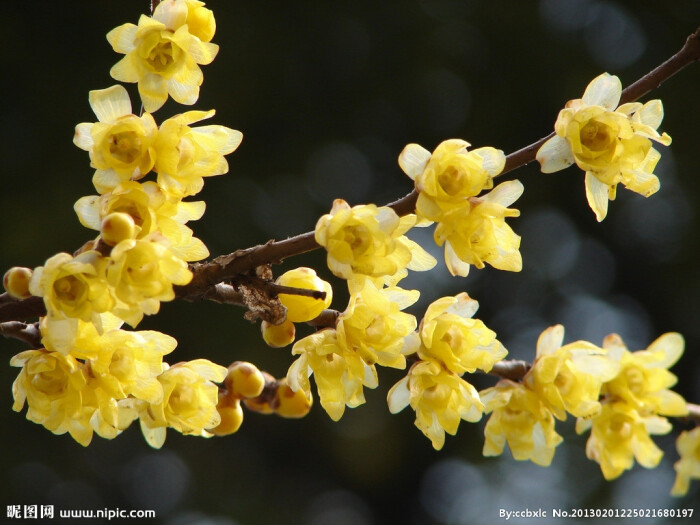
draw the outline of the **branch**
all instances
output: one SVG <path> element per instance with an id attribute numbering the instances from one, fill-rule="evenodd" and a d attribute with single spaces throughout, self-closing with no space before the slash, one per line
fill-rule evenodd
<path id="1" fill-rule="evenodd" d="M 0 323 L 0 332 L 3 336 L 18 339 L 27 343 L 32 348 L 41 348 L 42 346 L 40 331 L 38 327 L 38 323 L 29 324 L 18 321 L 11 321 Z"/>

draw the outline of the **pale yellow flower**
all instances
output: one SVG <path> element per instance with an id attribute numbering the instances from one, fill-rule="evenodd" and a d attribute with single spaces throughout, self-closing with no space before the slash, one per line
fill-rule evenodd
<path id="1" fill-rule="evenodd" d="M 556 447 L 564 440 L 555 430 L 555 420 L 550 410 L 543 404 L 538 395 L 521 384 L 502 379 L 497 385 L 480 392 L 486 413 L 492 413 L 485 427 L 485 442 L 483 448 L 483 456 L 497 456 L 502 454 L 506 442 L 515 460 L 529 460 L 541 466 L 550 466 Z"/>
<path id="2" fill-rule="evenodd" d="M 496 334 L 485 326 L 481 320 L 471 318 L 478 308 L 478 302 L 472 299 L 464 292 L 452 297 L 444 297 L 434 302 L 429 306 L 421 323 L 419 332 L 422 343 L 418 350 L 419 357 L 425 360 L 429 359 L 439 361 L 449 370 L 459 375 L 479 369 L 486 372 L 490 371 L 494 364 L 507 356 L 507 351 L 496 338 Z"/>
<path id="3" fill-rule="evenodd" d="M 400 217 L 389 207 L 378 207 L 374 204 L 351 207 L 342 199 L 336 199 L 330 213 L 322 216 L 316 224 L 315 233 L 315 240 L 326 249 L 328 266 L 335 275 L 348 280 L 355 274 L 369 276 L 393 286 L 407 274 L 406 268 L 421 272 L 432 268 L 437 262 L 417 244 L 403 235 L 416 223 L 416 215 Z"/>
<path id="4" fill-rule="evenodd" d="M 666 418 L 654 416 L 643 417 L 631 406 L 624 402 L 613 401 L 602 403 L 602 409 L 599 415 L 589 420 L 579 419 L 576 426 L 577 433 L 581 433 L 590 428 L 591 434 L 586 445 L 587 457 L 599 463 L 606 481 L 614 479 L 633 467 L 635 459 L 645 468 L 652 468 L 658 465 L 663 455 L 662 451 L 652 441 L 650 434 L 666 434 L 673 428 Z"/>
<path id="5" fill-rule="evenodd" d="M 621 183 L 629 189 L 647 197 L 659 190 L 659 182 L 653 171 L 660 157 L 659 152 L 652 148 L 650 139 L 665 145 L 671 144 L 671 138 L 665 133 L 661 135 L 656 131 L 663 118 L 663 107 L 660 100 L 653 100 L 645 104 L 631 103 L 617 107 L 620 99 L 622 88 L 618 77 L 605 73 L 595 78 L 588 86 L 582 98 L 569 101 L 564 109 L 560 111 L 555 126 L 556 135 L 547 141 L 536 154 L 543 173 L 552 173 L 567 167 L 575 162 L 586 173 L 585 182 L 587 199 L 599 222 L 607 215 L 608 200 L 615 200 L 617 183 Z"/>
<path id="6" fill-rule="evenodd" d="M 616 376 L 620 369 L 619 364 L 607 356 L 607 351 L 583 340 L 562 346 L 564 335 L 564 328 L 560 324 L 547 329 L 540 335 L 537 345 L 537 358 L 523 380 L 524 385 L 538 395 L 558 419 L 565 420 L 567 412 L 576 417 L 591 417 L 599 413 L 601 409 L 599 399 L 602 384 Z"/>
<path id="7" fill-rule="evenodd" d="M 156 152 L 153 146 L 158 133 L 157 125 L 149 113 L 145 113 L 140 117 L 133 114 L 129 96 L 124 86 L 116 85 L 106 89 L 90 91 L 89 97 L 90 105 L 100 121 L 96 123 L 81 123 L 76 126 L 73 142 L 79 147 L 89 152 L 92 167 L 97 168 L 92 181 L 99 193 L 106 193 L 115 187 L 121 181 L 136 180 L 141 178 L 151 171 L 155 163 Z"/>
<path id="8" fill-rule="evenodd" d="M 218 52 L 218 46 L 202 40 L 190 32 L 186 17 L 173 16 L 166 8 L 169 1 L 161 8 L 156 8 L 153 18 L 142 15 L 137 26 L 130 23 L 125 24 L 114 29 L 107 34 L 107 39 L 115 51 L 126 55 L 109 71 L 112 77 L 121 82 L 136 82 L 146 111 L 153 112 L 162 106 L 169 95 L 180 104 L 193 105 L 199 97 L 199 88 L 203 81 L 203 76 L 199 66 L 211 63 Z M 193 30 L 206 38 L 204 31 L 212 32 L 204 28 L 204 24 L 195 23 Z"/>
<path id="9" fill-rule="evenodd" d="M 201 191 L 204 177 L 220 175 L 228 172 L 229 166 L 224 156 L 233 152 L 242 142 L 242 132 L 220 125 L 213 125 L 190 127 L 193 123 L 210 118 L 216 113 L 213 109 L 209 111 L 189 111 L 168 119 L 161 124 L 155 146 L 157 153 L 155 169 L 158 173 L 158 183 L 169 192 L 181 196 L 193 195 Z"/>
<path id="10" fill-rule="evenodd" d="M 673 465 L 676 472 L 676 479 L 670 493 L 675 496 L 683 496 L 688 492 L 691 479 L 700 479 L 700 425 L 692 430 L 681 432 L 676 441 L 676 448 L 681 458 Z"/>
<path id="11" fill-rule="evenodd" d="M 392 413 L 397 413 L 409 405 L 416 411 L 415 425 L 428 437 L 436 450 L 441 450 L 445 441 L 445 433 L 455 435 L 461 420 L 475 422 L 481 419 L 484 407 L 475 388 L 456 374 L 444 368 L 440 363 L 431 360 L 417 362 L 409 370 L 408 374 L 391 388 L 387 397 L 389 408 Z"/>

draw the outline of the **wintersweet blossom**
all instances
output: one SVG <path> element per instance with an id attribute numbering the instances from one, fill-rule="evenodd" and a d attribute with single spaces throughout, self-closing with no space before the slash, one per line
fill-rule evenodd
<path id="1" fill-rule="evenodd" d="M 592 417 L 601 411 L 599 400 L 601 384 L 614 378 L 618 373 L 620 368 L 618 363 L 608 357 L 605 350 L 585 341 L 579 341 L 562 346 L 564 335 L 564 328 L 560 324 L 544 330 L 538 339 L 536 359 L 523 381 L 524 385 L 537 394 L 558 419 L 565 420 L 567 412 L 576 417 Z"/>
<path id="2" fill-rule="evenodd" d="M 446 369 L 438 361 L 426 360 L 415 363 L 409 370 L 408 374 L 390 389 L 387 399 L 391 413 L 398 413 L 410 404 L 416 413 L 415 425 L 428 437 L 436 450 L 441 450 L 445 441 L 445 433 L 455 435 L 461 420 L 475 422 L 481 419 L 484 407 L 475 388 L 456 374 Z"/>
<path id="3" fill-rule="evenodd" d="M 455 207 L 441 216 L 434 233 L 435 242 L 440 246 L 445 245 L 445 262 L 452 275 L 467 276 L 471 265 L 481 269 L 487 263 L 498 269 L 519 272 L 522 268 L 522 259 L 519 249 L 521 239 L 504 220 L 508 217 L 519 217 L 519 211 L 507 207 L 519 198 L 523 191 L 523 186 L 517 179 L 500 184 L 485 196 L 471 198 L 460 207 Z"/>
<path id="4" fill-rule="evenodd" d="M 676 448 L 681 458 L 674 465 L 676 476 L 674 484 L 671 490 L 671 494 L 675 496 L 682 496 L 688 493 L 690 479 L 700 479 L 700 425 L 692 430 L 681 432 L 676 441 Z"/>
<path id="5" fill-rule="evenodd" d="M 432 153 L 417 144 L 408 144 L 399 156 L 399 164 L 402 169 L 415 183 L 416 189 L 419 193 L 416 208 L 419 217 L 432 221 L 438 221 L 443 213 L 454 207 L 462 207 L 465 201 L 478 195 L 482 190 L 493 188 L 493 178 L 501 172 L 505 164 L 505 156 L 502 151 L 488 146 L 467 152 L 469 143 L 459 139 L 451 139 L 443 142 Z"/>
<path id="6" fill-rule="evenodd" d="M 201 240 L 193 236 L 192 230 L 184 224 L 189 221 L 200 219 L 206 209 L 204 201 L 185 202 L 164 190 L 152 181 L 142 183 L 131 181 L 120 183 L 109 192 L 99 196 L 86 196 L 79 199 L 73 206 L 80 221 L 85 227 L 100 231 L 107 216 L 114 213 L 126 213 L 133 219 L 135 226 L 135 239 L 142 239 L 156 232 L 167 238 L 171 251 L 184 261 L 196 261 L 206 258 L 210 252 Z"/>
<path id="7" fill-rule="evenodd" d="M 79 123 L 75 129 L 74 143 L 80 148 L 89 152 L 92 167 L 96 169 L 93 179 L 93 184 L 99 193 L 107 193 L 121 181 L 138 180 L 151 171 L 155 163 L 156 152 L 153 146 L 158 133 L 158 128 L 153 118 L 148 112 L 139 117 L 132 113 L 132 106 L 126 89 L 119 84 L 106 89 L 90 91 L 89 96 L 90 105 L 98 118 L 98 123 Z"/>
<path id="8" fill-rule="evenodd" d="M 407 238 L 404 234 L 416 223 L 416 215 L 398 216 L 394 210 L 388 207 L 378 207 L 374 204 L 351 207 L 343 199 L 335 199 L 330 214 L 323 215 L 316 224 L 315 233 L 315 240 L 326 249 L 328 266 L 335 275 L 348 280 L 356 274 L 372 277 L 391 285 L 395 284 L 407 274 L 406 268 L 416 271 L 424 271 L 433 267 L 436 263 L 435 259 L 416 243 Z"/>
<path id="9" fill-rule="evenodd" d="M 421 359 L 438 361 L 450 371 L 459 375 L 479 369 L 486 372 L 490 371 L 494 364 L 507 356 L 507 351 L 496 338 L 496 334 L 485 326 L 482 321 L 472 318 L 478 308 L 478 302 L 472 299 L 464 292 L 452 297 L 444 297 L 433 302 L 427 309 L 419 330 L 421 344 L 418 350 L 418 355 Z"/>
<path id="10" fill-rule="evenodd" d="M 541 466 L 550 466 L 556 447 L 564 440 L 555 430 L 555 420 L 551 411 L 543 404 L 538 395 L 521 384 L 508 380 L 501 380 L 495 386 L 479 392 L 487 413 L 492 413 L 485 427 L 485 440 L 483 448 L 483 456 L 497 456 L 502 454 L 506 442 L 515 460 L 529 460 Z"/>
<path id="11" fill-rule="evenodd" d="M 95 315 L 109 310 L 115 305 L 105 277 L 106 260 L 97 251 L 86 251 L 74 257 L 66 253 L 56 254 L 47 260 L 44 265 L 35 269 L 28 285 L 32 295 L 43 297 L 48 315 L 61 318 L 78 318 L 88 322 L 92 321 Z"/>
<path id="12" fill-rule="evenodd" d="M 84 447 L 91 442 L 93 431 L 89 421 L 97 407 L 85 404 L 84 392 L 87 384 L 85 368 L 83 364 L 71 356 L 41 349 L 21 352 L 12 358 L 10 362 L 11 366 L 23 367 L 13 384 L 12 391 L 14 399 L 13 410 L 21 411 L 26 401 L 28 406 L 27 419 L 41 425 L 56 434 L 68 433 Z"/>
<path id="13" fill-rule="evenodd" d="M 608 200 L 615 200 L 617 183 L 621 183 L 629 189 L 647 197 L 659 190 L 659 179 L 652 173 L 661 155 L 652 147 L 651 140 L 667 146 L 672 140 L 666 133 L 660 134 L 656 131 L 663 118 L 663 107 L 660 100 L 653 100 L 646 103 L 629 103 L 618 106 L 622 90 L 620 81 L 618 77 L 604 73 L 595 78 L 587 87 L 582 98 L 569 101 L 564 109 L 560 111 L 555 126 L 556 135 L 547 141 L 536 154 L 543 173 L 551 173 L 564 169 L 575 162 L 586 173 L 585 182 L 587 199 L 599 222 L 607 215 Z"/>
<path id="14" fill-rule="evenodd" d="M 611 401 L 603 403 L 601 413 L 592 419 L 577 419 L 576 430 L 580 434 L 591 428 L 591 434 L 586 445 L 587 457 L 599 463 L 605 480 L 614 479 L 633 467 L 635 460 L 645 468 L 652 468 L 658 465 L 663 455 L 662 451 L 652 441 L 650 434 L 665 434 L 671 431 L 672 426 L 666 418 L 654 416 L 642 416 L 631 406 L 624 402 Z"/>
<path id="15" fill-rule="evenodd" d="M 612 379 L 604 384 L 602 394 L 612 399 L 623 401 L 643 415 L 684 416 L 688 413 L 687 405 L 683 397 L 668 389 L 676 384 L 678 378 L 668 370 L 682 355 L 685 345 L 683 337 L 677 333 L 666 333 L 658 338 L 645 350 L 630 352 L 618 335 L 612 334 L 604 339 L 603 345 L 608 351 L 611 358 L 619 362 L 619 373 Z"/>
<path id="16" fill-rule="evenodd" d="M 122 241 L 112 249 L 106 271 L 107 280 L 114 291 L 114 296 L 120 301 L 111 311 L 132 326 L 136 326 L 144 315 L 152 315 L 159 311 L 161 301 L 170 301 L 175 297 L 173 285 L 186 285 L 192 278 L 192 273 L 188 268 L 186 262 L 174 255 L 160 236 L 155 233 L 143 239 Z"/>
<path id="17" fill-rule="evenodd" d="M 333 421 L 337 421 L 343 416 L 346 406 L 353 408 L 365 402 L 363 387 L 374 388 L 378 385 L 376 369 L 364 362 L 358 354 L 339 343 L 336 330 L 332 329 L 324 329 L 296 342 L 291 353 L 299 356 L 290 367 L 286 376 L 289 387 L 296 392 L 302 389 L 310 398 L 311 394 L 309 378 L 313 373 L 321 405 Z"/>
<path id="18" fill-rule="evenodd" d="M 201 191 L 203 184 L 203 178 L 228 173 L 229 166 L 224 156 L 235 151 L 242 141 L 242 132 L 220 125 L 213 125 L 190 127 L 191 124 L 210 118 L 216 113 L 213 109 L 209 111 L 189 111 L 170 118 L 161 124 L 155 146 L 157 153 L 154 169 L 158 172 L 158 183 L 169 192 L 181 196 L 193 195 Z"/>
<path id="19" fill-rule="evenodd" d="M 207 430 L 218 426 L 222 422 L 217 410 L 218 398 L 218 388 L 216 384 L 224 381 L 228 370 L 205 359 L 197 359 L 192 361 L 177 363 L 160 374 L 158 378 L 163 390 L 163 396 L 160 402 L 143 405 L 140 416 L 142 429 L 149 444 L 155 448 L 160 448 L 165 440 L 166 427 L 171 427 L 185 435 L 201 435 Z"/>
<path id="20" fill-rule="evenodd" d="M 199 96 L 199 88 L 203 81 L 203 76 L 199 66 L 211 63 L 218 52 L 218 45 L 200 39 L 197 34 L 206 39 L 213 35 L 213 16 L 211 22 L 195 23 L 193 30 L 196 34 L 191 32 L 187 23 L 187 14 L 183 17 L 171 9 L 173 2 L 162 2 L 154 11 L 153 17 L 141 16 L 137 26 L 130 23 L 124 24 L 107 33 L 107 39 L 115 52 L 126 55 L 110 71 L 111 76 L 118 81 L 136 83 L 146 111 L 152 112 L 163 106 L 169 94 L 176 102 L 188 105 L 194 104 Z M 194 3 L 180 1 L 178 8 L 184 5 L 189 13 L 189 6 Z"/>

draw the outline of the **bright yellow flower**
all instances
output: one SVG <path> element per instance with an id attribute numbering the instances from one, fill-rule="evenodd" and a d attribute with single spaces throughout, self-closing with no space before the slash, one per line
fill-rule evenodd
<path id="1" fill-rule="evenodd" d="M 213 19 L 194 12 L 191 19 L 187 16 L 183 17 L 169 9 L 171 2 L 164 2 L 155 9 L 153 18 L 142 15 L 137 26 L 130 23 L 125 24 L 114 29 L 107 34 L 107 39 L 116 52 L 127 55 L 109 71 L 112 77 L 121 82 L 138 82 L 138 88 L 146 111 L 153 112 L 164 104 L 169 94 L 175 101 L 188 105 L 194 104 L 199 96 L 199 87 L 204 79 L 199 65 L 205 65 L 211 63 L 218 52 L 217 45 L 202 40 L 197 36 L 202 36 L 205 40 L 213 35 Z M 187 24 L 188 20 L 195 22 L 191 32 Z M 193 2 L 185 2 L 189 11 L 189 6 Z"/>
<path id="2" fill-rule="evenodd" d="M 538 395 L 558 419 L 565 420 L 567 412 L 576 417 L 591 417 L 599 413 L 601 409 L 599 399 L 602 383 L 610 380 L 616 376 L 620 369 L 619 364 L 608 357 L 605 350 L 585 341 L 579 341 L 562 346 L 564 335 L 564 328 L 560 324 L 547 329 L 540 335 L 537 345 L 537 357 L 532 367 L 523 380 L 524 385 Z"/>
<path id="3" fill-rule="evenodd" d="M 408 374 L 391 388 L 387 398 L 390 411 L 396 414 L 410 404 L 416 413 L 415 425 L 430 439 L 434 448 L 439 451 L 445 443 L 445 432 L 451 435 L 455 435 L 461 420 L 475 422 L 481 419 L 484 407 L 474 387 L 454 373 L 444 368 L 439 362 L 431 361 L 418 361 L 409 370 Z"/>
<path id="4" fill-rule="evenodd" d="M 329 307 L 332 301 L 332 287 L 329 283 L 319 278 L 313 269 L 304 267 L 299 267 L 286 272 L 277 278 L 276 284 L 283 286 L 313 290 L 326 292 L 326 296 L 324 300 L 318 299 L 311 297 L 288 294 L 279 294 L 280 301 L 287 309 L 287 320 L 298 323 L 310 321 L 315 318 L 325 309 Z"/>
<path id="5" fill-rule="evenodd" d="M 131 216 L 136 226 L 136 239 L 142 239 L 156 232 L 167 238 L 171 251 L 180 258 L 186 261 L 196 261 L 206 258 L 210 253 L 201 240 L 193 236 L 192 230 L 184 225 L 187 221 L 200 219 L 205 209 L 204 201 L 184 202 L 160 188 L 155 182 L 150 181 L 143 183 L 128 181 L 119 184 L 109 192 L 103 195 L 82 197 L 75 203 L 74 208 L 81 222 L 85 227 L 100 231 L 104 219 L 112 213 L 125 213 Z"/>
<path id="6" fill-rule="evenodd" d="M 661 155 L 652 147 L 650 139 L 665 145 L 671 144 L 671 139 L 665 132 L 662 136 L 656 131 L 663 118 L 663 107 L 661 101 L 653 100 L 645 104 L 631 103 L 617 107 L 620 99 L 622 88 L 618 77 L 605 73 L 595 78 L 588 86 L 582 98 L 569 101 L 564 109 L 560 111 L 555 126 L 556 135 L 547 141 L 536 154 L 543 173 L 552 173 L 567 167 L 575 162 L 586 174 L 585 182 L 587 199 L 599 222 L 607 215 L 608 200 L 615 200 L 617 183 L 621 183 L 629 189 L 647 197 L 659 190 L 659 182 L 653 171 Z"/>
<path id="7" fill-rule="evenodd" d="M 107 269 L 107 280 L 113 288 L 115 297 L 121 302 L 111 311 L 132 326 L 136 326 L 141 320 L 144 314 L 149 315 L 158 313 L 161 301 L 170 301 L 175 297 L 173 285 L 184 285 L 190 282 L 192 275 L 185 261 L 175 256 L 155 233 L 144 239 L 122 241 L 112 249 Z"/>
<path id="8" fill-rule="evenodd" d="M 459 375 L 479 369 L 486 372 L 490 371 L 494 364 L 506 357 L 507 351 L 496 338 L 496 334 L 485 326 L 483 322 L 477 319 L 471 319 L 478 308 L 478 302 L 472 299 L 464 292 L 452 297 L 444 297 L 434 302 L 429 306 L 421 323 L 420 334 L 422 344 L 418 351 L 419 357 L 424 360 L 431 359 L 441 362 L 447 369 Z"/>
<path id="9" fill-rule="evenodd" d="M 615 479 L 625 471 L 632 468 L 635 460 L 645 468 L 652 468 L 658 465 L 664 453 L 650 439 L 650 434 L 666 434 L 673 428 L 667 419 L 655 416 L 643 417 L 631 406 L 624 402 L 603 402 L 601 413 L 590 420 L 578 419 L 576 427 L 577 432 L 582 433 L 591 427 L 591 434 L 586 445 L 587 457 L 599 463 L 603 474 L 606 480 Z"/>
<path id="10" fill-rule="evenodd" d="M 490 189 L 493 185 L 493 177 L 501 172 L 505 164 L 505 157 L 502 151 L 489 147 L 467 151 L 468 143 L 459 139 L 450 139 L 441 143 L 432 154 L 417 144 L 408 144 L 399 157 L 399 164 L 403 170 L 415 183 L 416 189 L 419 193 L 416 208 L 419 217 L 434 221 L 438 221 L 443 213 L 454 207 L 462 207 L 469 198 L 477 196 L 483 189 Z"/>
<path id="11" fill-rule="evenodd" d="M 216 113 L 213 109 L 209 111 L 189 111 L 166 120 L 161 124 L 155 147 L 157 154 L 155 169 L 158 173 L 158 183 L 169 192 L 181 196 L 193 195 L 201 191 L 204 177 L 220 175 L 228 172 L 229 166 L 224 156 L 233 152 L 242 142 L 242 132 L 219 125 L 213 125 L 190 127 L 193 123 L 210 118 Z"/>
<path id="12" fill-rule="evenodd" d="M 680 459 L 673 465 L 676 472 L 676 479 L 671 491 L 672 496 L 682 496 L 688 493 L 689 485 L 691 479 L 700 479 L 700 426 L 688 431 L 684 431 L 677 437 L 676 446 Z"/>
<path id="13" fill-rule="evenodd" d="M 370 367 L 377 365 L 404 369 L 406 365 L 404 352 L 410 353 L 410 348 L 416 345 L 413 336 L 418 322 L 414 316 L 401 311 L 416 302 L 419 297 L 419 291 L 407 291 L 397 287 L 378 289 L 372 280 L 367 278 L 358 278 L 349 282 L 351 295 L 348 307 L 338 318 L 336 329 L 338 343 L 348 351 L 357 355 Z"/>
<path id="14" fill-rule="evenodd" d="M 85 403 L 85 397 L 87 381 L 84 366 L 73 357 L 56 352 L 51 352 L 41 349 L 22 352 L 13 357 L 10 362 L 11 366 L 23 367 L 12 386 L 14 400 L 13 410 L 20 412 L 26 402 L 28 406 L 27 419 L 40 424 L 57 435 L 69 432 L 72 437 L 83 446 L 87 446 L 91 441 L 93 430 L 89 421 L 96 408 Z"/>
<path id="15" fill-rule="evenodd" d="M 97 251 L 86 251 L 74 257 L 66 253 L 59 253 L 48 259 L 43 267 L 37 267 L 34 271 L 29 284 L 32 295 L 43 297 L 48 315 L 63 318 L 77 318 L 90 323 L 95 315 L 110 310 L 114 304 L 105 276 L 105 269 L 106 261 Z"/>
<path id="16" fill-rule="evenodd" d="M 389 207 L 378 207 L 374 204 L 351 207 L 342 199 L 336 199 L 330 213 L 322 216 L 316 224 L 315 233 L 315 240 L 326 249 L 328 266 L 335 275 L 347 279 L 357 274 L 383 280 L 390 285 L 395 284 L 407 274 L 406 270 L 423 271 L 432 268 L 435 264 L 435 260 L 417 244 L 403 235 L 416 224 L 416 215 L 400 217 Z"/>
<path id="17" fill-rule="evenodd" d="M 166 425 L 186 435 L 202 435 L 204 431 L 218 426 L 221 420 L 217 410 L 218 398 L 218 387 L 213 383 L 220 383 L 226 378 L 227 368 L 215 364 L 205 359 L 198 359 L 193 361 L 177 363 L 157 376 L 163 390 L 162 402 L 149 404 L 146 413 L 141 415 L 142 426 L 164 436 Z"/>
<path id="18" fill-rule="evenodd" d="M 290 366 L 286 377 L 290 388 L 295 392 L 302 390 L 311 398 L 309 375 L 314 375 L 321 406 L 335 422 L 343 416 L 346 406 L 353 408 L 365 402 L 363 387 L 374 388 L 378 385 L 376 369 L 363 361 L 358 354 L 340 344 L 335 329 L 324 329 L 296 342 L 291 353 L 300 357 Z"/>
<path id="19" fill-rule="evenodd" d="M 177 344 L 175 339 L 165 334 L 154 331 L 136 331 L 112 330 L 103 334 L 99 340 L 99 354 L 88 361 L 93 376 L 100 387 L 109 393 L 111 397 L 118 399 L 132 396 L 151 403 L 162 402 L 163 392 L 161 384 L 157 378 L 163 370 L 162 356 L 173 351 Z"/>
<path id="20" fill-rule="evenodd" d="M 519 250 L 520 238 L 504 220 L 508 217 L 519 217 L 519 210 L 507 208 L 523 193 L 523 186 L 517 179 L 500 184 L 485 196 L 471 198 L 459 207 L 454 207 L 440 215 L 434 234 L 435 242 L 440 246 L 445 245 L 445 259 L 448 269 L 452 275 L 467 276 L 471 264 L 480 269 L 487 263 L 496 268 L 509 271 L 522 271 L 522 259 Z"/>
<path id="21" fill-rule="evenodd" d="M 158 131 L 156 123 L 148 112 L 139 117 L 133 114 L 129 96 L 124 86 L 116 85 L 106 89 L 90 91 L 89 98 L 90 104 L 100 122 L 94 123 L 81 123 L 76 126 L 74 142 L 78 147 L 89 152 L 92 167 L 97 168 L 92 182 L 100 194 L 111 191 L 120 181 L 136 180 L 141 178 L 151 171 L 155 162 L 155 151 L 153 147 Z"/>
<path id="22" fill-rule="evenodd" d="M 676 384 L 678 378 L 668 370 L 680 357 L 684 350 L 684 339 L 679 333 L 666 333 L 658 338 L 645 350 L 629 352 L 621 338 L 614 333 L 604 340 L 603 347 L 608 349 L 611 357 L 619 362 L 620 368 L 618 375 L 603 385 L 602 394 L 612 399 L 623 401 L 638 411 L 642 415 L 683 416 L 687 415 L 687 406 L 683 397 L 668 389 Z"/>
<path id="23" fill-rule="evenodd" d="M 493 412 L 485 427 L 485 441 L 483 449 L 484 456 L 496 456 L 502 454 L 506 441 L 515 460 L 529 460 L 541 466 L 550 466 L 556 448 L 564 440 L 555 430 L 555 420 L 551 412 L 541 401 L 538 395 L 521 384 L 502 379 L 497 385 L 480 392 L 486 413 Z"/>

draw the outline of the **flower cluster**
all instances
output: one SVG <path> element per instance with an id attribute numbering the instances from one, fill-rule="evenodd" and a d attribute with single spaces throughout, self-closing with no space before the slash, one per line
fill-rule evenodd
<path id="1" fill-rule="evenodd" d="M 388 402 L 391 413 L 397 413 L 409 405 L 416 411 L 415 424 L 431 441 L 435 449 L 441 449 L 445 441 L 445 432 L 454 435 L 461 420 L 473 422 L 480 420 L 485 407 L 476 389 L 460 376 L 465 373 L 478 370 L 489 372 L 494 364 L 506 357 L 507 351 L 496 338 L 496 334 L 485 326 L 482 321 L 472 318 L 479 305 L 464 292 L 454 297 L 443 297 L 429 306 L 421 323 L 416 351 L 419 360 L 412 365 L 406 376 L 392 387 L 388 395 Z"/>
<path id="2" fill-rule="evenodd" d="M 241 141 L 241 133 L 223 126 L 189 126 L 214 115 L 214 111 L 191 111 L 172 117 L 158 126 L 150 112 L 135 116 L 126 88 L 119 85 L 89 92 L 89 102 L 99 122 L 77 124 L 73 143 L 88 152 L 94 172 L 93 183 L 99 195 L 80 198 L 74 206 L 81 224 L 100 233 L 75 254 L 57 253 L 34 271 L 17 269 L 7 274 L 8 285 L 19 296 L 42 296 L 47 314 L 39 320 L 43 347 L 18 354 L 11 364 L 23 367 L 13 387 L 16 411 L 28 403 L 27 417 L 58 434 L 68 432 L 83 445 L 89 444 L 93 432 L 112 439 L 138 417 L 147 442 L 156 447 L 162 446 L 167 426 L 185 434 L 206 435 L 206 430 L 220 425 L 217 383 L 225 379 L 227 369 L 202 359 L 169 366 L 161 360 L 176 347 L 176 340 L 159 332 L 122 330 L 124 322 L 136 328 L 144 316 L 158 313 L 161 302 L 175 299 L 174 286 L 188 284 L 193 277 L 187 263 L 208 257 L 208 249 L 185 224 L 203 215 L 205 202 L 187 202 L 182 199 L 202 190 L 203 178 L 228 172 L 225 155 L 234 151 Z M 219 48 L 210 42 L 215 29 L 214 15 L 197 0 L 170 0 L 159 3 L 152 17 L 142 16 L 138 27 L 128 23 L 109 32 L 108 39 L 116 51 L 127 54 L 111 71 L 116 80 L 137 81 L 145 110 L 154 111 L 164 103 L 168 93 L 178 102 L 192 104 L 197 100 L 202 77 L 198 65 L 211 62 Z M 155 181 L 140 181 L 153 170 L 157 175 Z"/>
<path id="3" fill-rule="evenodd" d="M 445 245 L 445 262 L 452 275 L 467 276 L 471 264 L 481 269 L 487 263 L 496 268 L 511 271 L 521 271 L 522 259 L 519 251 L 520 239 L 505 222 L 505 217 L 518 217 L 519 211 L 507 207 L 519 198 L 523 191 L 523 185 L 516 180 L 503 183 L 487 194 L 479 196 L 482 191 L 493 187 L 493 178 L 503 171 L 505 163 L 503 151 L 488 147 L 467 151 L 469 143 L 455 138 L 443 142 L 432 153 L 416 144 L 408 144 L 399 157 L 399 164 L 405 173 L 414 181 L 417 193 L 416 212 L 420 221 L 437 223 L 434 235 L 435 242 L 440 246 Z"/>
<path id="4" fill-rule="evenodd" d="M 615 200 L 617 184 L 622 183 L 626 188 L 647 197 L 659 190 L 660 182 L 653 172 L 661 154 L 652 147 L 651 139 L 667 146 L 672 140 L 666 133 L 660 134 L 656 131 L 663 118 L 663 106 L 660 100 L 653 100 L 643 104 L 637 102 L 624 104 L 618 107 L 622 90 L 619 78 L 604 72 L 588 85 L 581 99 L 570 100 L 559 114 L 555 124 L 555 136 L 548 140 L 536 154 L 543 173 L 551 173 L 564 169 L 575 162 L 585 173 L 586 200 L 600 222 L 607 216 L 608 200 Z"/>

